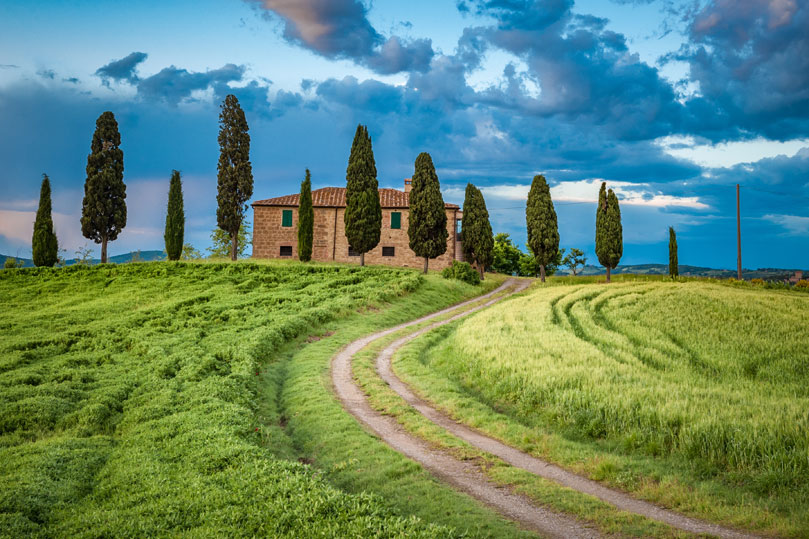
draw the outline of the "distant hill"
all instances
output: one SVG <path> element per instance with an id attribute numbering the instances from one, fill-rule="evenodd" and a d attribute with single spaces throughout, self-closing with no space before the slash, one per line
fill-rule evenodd
<path id="1" fill-rule="evenodd" d="M 737 274 L 735 270 L 722 269 L 685 265 L 679 265 L 679 272 L 681 276 L 687 276 L 708 277 L 720 279 L 735 278 Z M 755 270 L 743 269 L 742 275 L 744 279 L 759 278 L 772 281 L 780 281 L 788 279 L 795 273 L 796 269 L 770 268 L 760 268 Z M 635 274 L 668 275 L 668 264 L 638 264 L 636 265 L 620 265 L 611 272 L 614 274 Z M 602 266 L 587 265 L 579 275 L 602 275 L 606 273 Z M 571 274 L 567 269 L 559 269 L 558 274 Z M 805 275 L 809 275 L 809 270 L 803 270 Z"/>
<path id="2" fill-rule="evenodd" d="M 149 261 L 164 260 L 166 256 L 165 251 L 151 250 L 146 251 L 136 251 L 109 257 L 110 263 L 125 263 L 132 262 L 134 258 L 143 261 Z M 4 255 L 0 254 L 0 267 L 1 269 L 7 258 L 16 258 L 23 261 L 23 267 L 34 267 L 32 259 Z M 72 265 L 76 263 L 75 259 L 66 259 L 66 265 Z M 99 264 L 101 259 L 91 259 L 90 264 Z"/>

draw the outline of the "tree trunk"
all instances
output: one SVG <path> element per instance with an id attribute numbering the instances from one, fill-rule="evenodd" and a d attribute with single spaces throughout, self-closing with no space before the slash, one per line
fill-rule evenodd
<path id="1" fill-rule="evenodd" d="M 484 269 L 482 264 L 478 264 L 478 269 L 480 276 L 481 281 L 485 280 L 484 279 Z"/>
<path id="2" fill-rule="evenodd" d="M 105 234 L 104 236 L 102 236 L 101 258 L 101 263 L 103 264 L 107 263 L 107 238 Z"/>
<path id="3" fill-rule="evenodd" d="M 545 269 L 545 265 L 540 265 L 540 274 L 541 282 L 544 283 L 545 281 L 546 276 Z"/>
<path id="4" fill-rule="evenodd" d="M 365 253 L 364 252 L 360 254 L 360 266 L 364 266 L 365 265 L 364 260 Z"/>
<path id="5" fill-rule="evenodd" d="M 609 283 L 611 282 L 611 268 L 610 266 L 606 266 L 606 282 Z"/>
<path id="6" fill-rule="evenodd" d="M 237 251 L 238 233 L 238 229 L 235 233 L 231 233 L 231 260 L 236 262 L 237 258 Z"/>
<path id="7" fill-rule="evenodd" d="M 428 257 L 424 257 L 424 266 L 423 273 L 426 274 L 428 273 L 428 263 L 429 259 Z"/>

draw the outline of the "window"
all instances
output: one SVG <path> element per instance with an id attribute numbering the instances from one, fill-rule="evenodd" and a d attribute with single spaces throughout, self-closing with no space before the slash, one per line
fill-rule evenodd
<path id="1" fill-rule="evenodd" d="M 456 222 L 456 236 L 458 241 L 461 241 L 462 221 L 461 219 L 457 219 Z"/>
<path id="2" fill-rule="evenodd" d="M 349 246 L 348 249 L 348 256 L 352 257 L 353 256 L 359 256 L 359 253 L 356 252 L 353 248 L 354 247 Z"/>
<path id="3" fill-rule="evenodd" d="M 394 257 L 395 255 L 395 247 L 391 246 L 383 246 L 382 249 L 382 256 L 385 257 Z"/>
<path id="4" fill-rule="evenodd" d="M 393 229 L 401 229 L 401 212 L 392 212 L 391 215 L 391 221 L 390 228 Z"/>
<path id="5" fill-rule="evenodd" d="M 287 256 L 291 257 L 292 255 L 292 246 L 280 246 L 280 256 Z"/>
<path id="6" fill-rule="evenodd" d="M 282 227 L 292 227 L 293 219 L 292 210 L 283 210 L 282 213 Z"/>

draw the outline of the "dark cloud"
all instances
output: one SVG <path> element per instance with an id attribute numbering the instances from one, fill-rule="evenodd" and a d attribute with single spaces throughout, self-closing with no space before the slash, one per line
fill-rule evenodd
<path id="1" fill-rule="evenodd" d="M 62 81 L 65 82 L 73 84 L 77 84 L 80 83 L 80 79 L 79 79 L 76 77 L 70 77 L 66 78 L 63 78 Z"/>
<path id="2" fill-rule="evenodd" d="M 284 25 L 283 36 L 289 41 L 330 59 L 344 58 L 350 59 L 379 73 L 388 74 L 404 71 L 422 71 L 427 69 L 434 54 L 430 39 L 406 40 L 396 36 L 386 39 L 374 29 L 367 17 L 367 8 L 358 0 L 247 0 L 280 18 Z"/>
<path id="3" fill-rule="evenodd" d="M 203 72 L 191 72 L 185 69 L 172 66 L 165 68 L 153 75 L 138 81 L 137 85 L 138 95 L 146 99 L 161 100 L 174 105 L 185 99 L 189 98 L 194 91 L 214 88 L 215 96 L 223 98 L 230 90 L 228 83 L 241 81 L 246 67 L 233 64 L 227 64 L 220 68 Z"/>
<path id="4" fill-rule="evenodd" d="M 19 66 L 12 64 L 0 64 L 0 69 L 19 69 Z"/>
<path id="5" fill-rule="evenodd" d="M 728 0 L 714 0 L 693 15 L 688 29 L 690 41 L 676 57 L 689 63 L 691 80 L 698 83 L 700 96 L 689 104 L 691 114 L 689 130 L 700 131 L 700 124 L 707 120 L 711 129 L 704 129 L 702 134 L 715 140 L 732 137 L 740 132 L 760 134 L 772 139 L 782 140 L 809 134 L 809 7 L 808 3 L 795 0 L 751 0 L 744 2 L 732 2 Z"/>
<path id="6" fill-rule="evenodd" d="M 48 79 L 51 80 L 55 79 L 56 73 L 51 69 L 44 69 L 37 71 L 37 75 L 44 79 Z"/>
<path id="7" fill-rule="evenodd" d="M 148 54 L 141 52 L 133 52 L 123 58 L 118 60 L 114 60 L 96 70 L 95 74 L 102 79 L 102 83 L 108 86 L 110 81 L 119 82 L 127 82 L 134 85 L 139 79 L 136 73 L 137 66 L 148 58 Z"/>

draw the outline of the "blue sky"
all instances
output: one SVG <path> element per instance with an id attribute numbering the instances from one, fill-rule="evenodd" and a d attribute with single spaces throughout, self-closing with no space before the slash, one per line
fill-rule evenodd
<path id="1" fill-rule="evenodd" d="M 483 189 L 495 230 L 509 233 L 524 244 L 524 202 L 533 174 L 543 173 L 551 183 L 563 246 L 583 248 L 593 262 L 595 201 L 601 180 L 619 194 L 624 224 L 624 263 L 667 262 L 667 226 L 677 228 L 681 263 L 735 268 L 735 183 L 742 185 L 744 267 L 809 267 L 809 36 L 809 4 L 797 0 L 697 1 L 494 0 L 430 1 L 290 0 L 31 2 L 7 0 L 0 7 L 0 253 L 27 257 L 42 172 L 52 178 L 56 231 L 69 257 L 81 246 L 99 247 L 81 237 L 79 220 L 86 159 L 96 118 L 106 109 L 115 112 L 122 136 L 129 221 L 110 253 L 161 248 L 169 177 L 173 168 L 183 172 L 187 219 L 186 238 L 198 248 L 206 247 L 215 224 L 218 105 L 228 92 L 239 96 L 251 129 L 255 200 L 298 191 L 306 166 L 312 170 L 314 188 L 342 184 L 355 125 L 366 123 L 372 136 L 381 187 L 400 187 L 421 150 L 432 153 L 446 201 L 461 203 L 467 181 Z"/>

